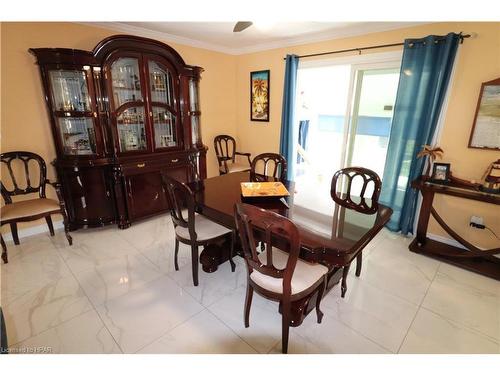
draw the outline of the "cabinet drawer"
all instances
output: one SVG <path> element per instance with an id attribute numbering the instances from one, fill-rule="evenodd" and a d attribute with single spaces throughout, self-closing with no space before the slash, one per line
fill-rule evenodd
<path id="1" fill-rule="evenodd" d="M 122 165 L 122 170 L 125 175 L 136 174 L 140 174 L 148 172 L 164 170 L 166 168 L 174 168 L 177 166 L 184 166 L 188 164 L 188 155 L 184 153 L 185 154 L 177 154 L 161 157 L 162 158 L 143 160 L 139 159 L 132 162 L 127 162 Z"/>

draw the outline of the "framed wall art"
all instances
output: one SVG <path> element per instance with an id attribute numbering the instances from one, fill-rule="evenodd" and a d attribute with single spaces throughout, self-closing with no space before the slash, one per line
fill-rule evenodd
<path id="1" fill-rule="evenodd" d="M 482 84 L 477 106 L 473 125 L 469 141 L 469 147 L 474 148 L 500 150 L 500 78 L 486 82 Z"/>
<path id="2" fill-rule="evenodd" d="M 255 71 L 250 73 L 250 121 L 258 121 L 269 122 L 269 110 L 270 80 L 270 70 L 264 70 L 260 71 Z"/>

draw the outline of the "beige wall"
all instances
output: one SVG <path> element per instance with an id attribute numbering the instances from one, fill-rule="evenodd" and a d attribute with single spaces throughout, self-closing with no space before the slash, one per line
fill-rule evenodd
<path id="1" fill-rule="evenodd" d="M 381 44 L 401 43 L 405 38 L 422 37 L 432 34 L 445 34 L 452 31 L 477 32 L 477 38 L 467 40 L 460 46 L 456 70 L 447 110 L 440 144 L 445 152 L 443 161 L 451 163 L 453 172 L 458 177 L 478 180 L 490 162 L 500 158 L 500 152 L 471 149 L 467 148 L 468 141 L 481 82 L 490 80 L 500 77 L 500 23 L 438 23 L 348 38 L 277 49 L 239 56 L 237 60 L 237 138 L 242 149 L 254 155 L 261 152 L 279 150 L 279 141 L 284 70 L 285 65 L 283 59 L 287 53 L 304 54 L 344 49 Z M 486 224 L 490 226 L 500 235 L 500 209 L 492 205 L 450 197 L 439 196 L 436 200 L 437 209 L 453 228 L 466 238 L 484 247 L 500 246 L 499 241 L 486 231 L 470 228 L 468 224 L 471 214 L 483 216 Z M 251 71 L 271 69 L 270 122 L 266 123 L 249 121 L 249 75 Z M 431 232 L 440 235 L 445 235 L 435 223 L 431 223 Z M 384 52 L 392 49 L 378 49 L 376 52 Z"/>
<path id="2" fill-rule="evenodd" d="M 39 72 L 34 58 L 27 50 L 32 47 L 55 47 L 91 50 L 98 42 L 107 37 L 118 33 L 113 31 L 84 25 L 68 23 L 5 23 L 1 24 L 1 73 L 3 78 L 1 88 L 1 151 L 28 150 L 40 154 L 48 163 L 56 157 L 55 149 L 46 110 Z M 207 165 L 209 177 L 218 174 L 216 159 L 213 149 L 213 139 L 216 134 L 225 133 L 234 134 L 236 125 L 235 120 L 236 56 L 166 42 L 176 49 L 188 64 L 200 66 L 204 68 L 200 85 L 202 120 L 202 134 L 205 144 L 210 147 L 207 156 Z M 48 170 L 49 178 L 54 178 L 55 171 L 49 165 Z M 21 227 L 39 224 L 41 222 L 22 225 Z"/>
<path id="3" fill-rule="evenodd" d="M 479 179 L 488 164 L 495 159 L 500 158 L 500 152 L 468 149 L 467 144 L 481 82 L 500 77 L 500 23 L 438 23 L 348 38 L 277 49 L 250 54 L 234 56 L 186 46 L 168 43 L 180 53 L 188 64 L 201 66 L 205 69 L 201 83 L 201 101 L 203 141 L 209 148 L 207 159 L 209 176 L 217 174 L 215 156 L 213 152 L 213 138 L 216 134 L 225 133 L 236 135 L 241 149 L 255 154 L 266 151 L 278 151 L 279 143 L 284 65 L 283 57 L 288 53 L 304 54 L 378 44 L 396 43 L 410 37 L 421 37 L 431 34 L 445 34 L 451 31 L 476 32 L 477 38 L 467 40 L 460 47 L 456 71 L 440 144 L 445 151 L 444 161 L 451 163 L 454 174 L 462 178 Z M 34 59 L 26 50 L 31 47 L 64 47 L 90 50 L 105 37 L 117 33 L 112 31 L 78 24 L 62 23 L 1 23 L 1 152 L 18 149 L 27 149 L 39 153 L 48 161 L 55 159 L 55 152 L 38 72 Z M 483 216 L 487 224 L 500 234 L 500 216 L 498 207 L 451 197 L 438 197 L 436 207 L 450 224 L 466 238 L 484 247 L 499 246 L 499 242 L 487 232 L 469 228 L 468 221 L 471 214 Z M 270 123 L 249 122 L 249 75 L 252 70 L 271 69 Z M 442 234 L 435 224 L 430 223 L 432 232 Z M 49 176 L 53 178 L 53 171 L 50 167 Z"/>

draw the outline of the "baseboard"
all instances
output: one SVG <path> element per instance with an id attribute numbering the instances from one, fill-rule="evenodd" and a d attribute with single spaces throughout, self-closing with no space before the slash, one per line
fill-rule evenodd
<path id="1" fill-rule="evenodd" d="M 38 225 L 31 227 L 18 230 L 18 236 L 20 239 L 47 232 L 49 232 L 48 226 L 46 223 Z M 62 229 L 64 228 L 62 219 L 58 221 L 53 221 L 53 225 L 55 230 Z M 6 242 L 13 242 L 12 234 L 10 232 L 2 236 Z"/>
<path id="2" fill-rule="evenodd" d="M 433 240 L 444 243 L 448 245 L 457 247 L 463 249 L 467 250 L 468 249 L 457 241 L 453 239 L 430 233 L 427 233 L 427 237 Z"/>
<path id="3" fill-rule="evenodd" d="M 441 236 L 430 233 L 427 233 L 427 237 L 433 240 L 445 243 L 446 244 L 467 250 L 467 248 L 455 240 L 451 239 Z M 495 257 L 500 259 L 500 254 L 495 254 L 497 255 L 492 255 Z M 478 246 L 477 247 L 482 250 L 486 250 L 485 248 Z"/>

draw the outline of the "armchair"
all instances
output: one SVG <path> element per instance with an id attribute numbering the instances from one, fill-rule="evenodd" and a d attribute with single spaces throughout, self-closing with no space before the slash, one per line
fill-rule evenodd
<path id="1" fill-rule="evenodd" d="M 214 145 L 219 167 L 219 171 L 220 175 L 234 172 L 245 171 L 249 171 L 251 168 L 251 153 L 243 153 L 236 151 L 236 142 L 234 138 L 228 135 L 219 135 L 214 138 Z M 241 161 L 237 161 L 236 156 L 247 157 Z"/>
<path id="2" fill-rule="evenodd" d="M 7 173 L 3 173 L 7 179 L 8 185 L 5 184 L 6 180 L 0 182 L 1 194 L 5 202 L 5 206 L 1 208 L 0 225 L 10 224 L 13 240 L 16 245 L 20 244 L 17 228 L 17 223 L 31 221 L 45 218 L 50 232 L 51 236 L 55 236 L 51 215 L 54 214 L 62 214 L 66 237 L 70 245 L 72 245 L 72 239 L 69 233 L 68 223 L 65 204 L 61 192 L 59 183 L 49 181 L 46 176 L 46 164 L 42 157 L 34 153 L 23 151 L 15 151 L 0 154 L 0 162 L 6 166 Z M 37 192 L 39 197 L 31 199 L 15 202 L 12 201 L 12 196 L 32 194 Z M 58 201 L 46 198 L 46 185 L 48 184 L 54 188 L 58 197 Z M 2 248 L 2 258 L 4 263 L 8 263 L 7 248 L 3 239 L 0 234 L 0 240 Z M 24 170 L 24 178 L 17 176 L 13 169 Z M 21 188 L 18 179 L 22 183 Z"/>

